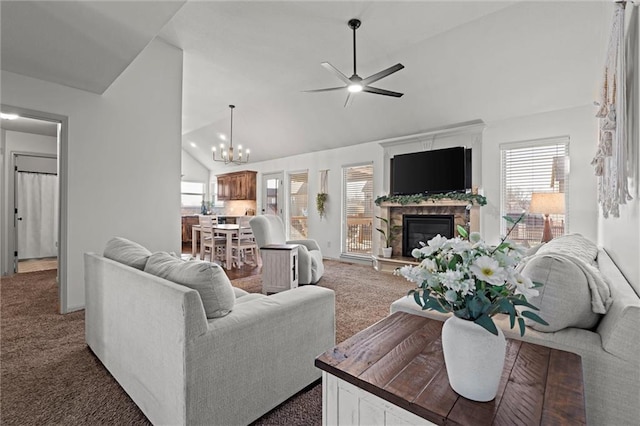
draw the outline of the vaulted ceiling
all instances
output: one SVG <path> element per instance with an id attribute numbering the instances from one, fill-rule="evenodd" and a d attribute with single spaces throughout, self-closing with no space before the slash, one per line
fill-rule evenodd
<path id="1" fill-rule="evenodd" d="M 233 142 L 251 148 L 253 161 L 258 161 L 421 132 L 431 128 L 476 119 L 491 121 L 589 104 L 596 98 L 612 8 L 611 2 L 529 1 L 504 2 L 488 1 L 370 1 L 298 1 L 56 2 L 2 2 L 2 69 L 102 94 L 154 36 L 184 50 L 183 91 L 183 149 L 211 170 L 211 147 L 220 143 L 219 134 L 229 134 L 229 104 L 235 104 Z M 349 77 L 352 72 L 352 34 L 346 22 L 353 17 L 363 21 L 358 33 L 358 74 L 364 77 L 400 62 L 406 68 L 376 83 L 378 87 L 406 94 L 399 99 L 360 92 L 348 108 L 343 107 L 347 92 L 303 93 L 307 90 L 337 86 L 342 83 L 319 64 L 328 61 Z"/>

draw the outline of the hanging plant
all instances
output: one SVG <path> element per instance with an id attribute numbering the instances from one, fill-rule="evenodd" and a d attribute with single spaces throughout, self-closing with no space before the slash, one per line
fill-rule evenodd
<path id="1" fill-rule="evenodd" d="M 328 197 L 328 193 L 318 193 L 316 197 L 316 204 L 317 210 L 320 216 L 320 218 L 323 218 L 325 214 L 325 203 Z"/>

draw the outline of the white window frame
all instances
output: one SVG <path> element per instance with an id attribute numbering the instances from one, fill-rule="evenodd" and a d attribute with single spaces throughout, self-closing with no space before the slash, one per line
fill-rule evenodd
<path id="1" fill-rule="evenodd" d="M 367 166 L 371 168 L 371 183 L 373 186 L 375 171 L 373 161 L 357 163 L 343 165 L 341 168 L 342 190 L 342 197 L 341 220 L 342 224 L 341 231 L 341 257 L 347 258 L 350 257 L 358 259 L 370 259 L 373 252 L 373 221 L 375 217 L 373 202 L 374 202 L 373 189 L 371 196 L 371 230 L 369 251 L 361 253 L 347 251 L 347 238 L 348 234 L 347 211 L 347 182 L 345 178 L 347 169 L 358 167 L 363 167 Z"/>
<path id="2" fill-rule="evenodd" d="M 206 201 L 206 182 L 196 181 L 181 181 L 181 209 L 185 207 L 183 206 L 182 205 L 182 196 L 184 195 L 195 196 L 201 196 L 200 206 L 199 204 L 198 208 L 202 207 L 201 206 L 202 201 Z M 182 184 L 184 183 L 201 184 L 202 186 L 202 193 L 198 192 L 183 192 L 182 189 Z M 199 210 L 198 213 L 200 213 Z"/>
<path id="3" fill-rule="evenodd" d="M 554 137 L 504 143 L 500 144 L 500 174 L 501 178 L 500 201 L 501 234 L 505 235 L 509 226 L 508 222 L 501 218 L 509 212 L 506 211 L 507 185 L 507 179 L 505 167 L 505 152 L 511 150 L 531 148 L 532 149 L 552 146 L 555 145 L 564 145 L 565 168 L 564 181 L 563 187 L 565 196 L 564 234 L 569 233 L 570 219 L 570 211 L 569 207 L 570 193 L 569 189 L 570 165 L 570 136 L 558 136 Z M 561 192 L 559 190 L 550 192 Z M 548 188 L 551 189 L 551 184 Z"/>

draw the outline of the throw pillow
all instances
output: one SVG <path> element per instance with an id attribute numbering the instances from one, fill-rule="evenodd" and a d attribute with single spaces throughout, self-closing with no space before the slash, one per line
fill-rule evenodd
<path id="1" fill-rule="evenodd" d="M 548 254 L 540 254 L 540 249 L 537 255 L 529 259 L 524 265 L 521 272 L 535 282 L 541 283 L 543 287 L 538 287 L 539 295 L 535 297 L 527 297 L 529 302 L 541 310 L 534 312 L 550 324 L 546 326 L 529 320 L 525 320 L 526 325 L 541 332 L 554 332 L 569 327 L 589 329 L 595 326 L 599 320 L 600 316 L 592 311 L 591 294 L 587 278 L 584 273 L 576 264 L 565 257 Z"/>
<path id="2" fill-rule="evenodd" d="M 152 253 L 148 249 L 137 243 L 121 237 L 114 237 L 107 242 L 103 255 L 105 257 L 118 262 L 137 269 L 143 270 L 149 257 Z"/>
<path id="3" fill-rule="evenodd" d="M 212 263 L 198 260 L 186 261 L 177 258 L 166 252 L 156 252 L 150 256 L 143 271 L 198 291 L 204 307 L 207 318 L 215 318 L 222 317 L 230 313 L 235 303 L 235 295 L 232 285 L 225 273 L 219 265 Z"/>
<path id="4" fill-rule="evenodd" d="M 598 253 L 598 249 L 597 245 L 580 234 L 568 234 L 551 240 L 547 243 L 540 246 L 536 253 L 537 254 L 560 253 L 581 259 L 584 262 L 588 264 L 594 264 L 596 258 Z"/>

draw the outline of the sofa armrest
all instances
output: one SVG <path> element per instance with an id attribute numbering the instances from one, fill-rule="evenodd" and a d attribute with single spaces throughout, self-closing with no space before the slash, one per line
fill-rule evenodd
<path id="1" fill-rule="evenodd" d="M 187 345 L 187 376 L 193 398 L 187 402 L 187 410 L 198 415 L 189 417 L 192 423 L 226 424 L 237 423 L 247 424 L 284 401 L 320 377 L 320 372 L 314 365 L 314 358 L 335 345 L 335 293 L 327 288 L 307 286 L 260 298 L 236 305 L 233 311 L 225 317 L 210 320 L 207 333 L 195 339 Z M 202 404 L 202 401 L 224 401 L 224 410 L 214 404 Z"/>
<path id="2" fill-rule="evenodd" d="M 307 250 L 316 250 L 320 251 L 320 249 L 319 245 L 316 240 L 310 239 L 306 239 L 302 240 L 293 240 L 287 241 L 287 244 L 298 244 L 302 246 L 306 247 Z"/>

